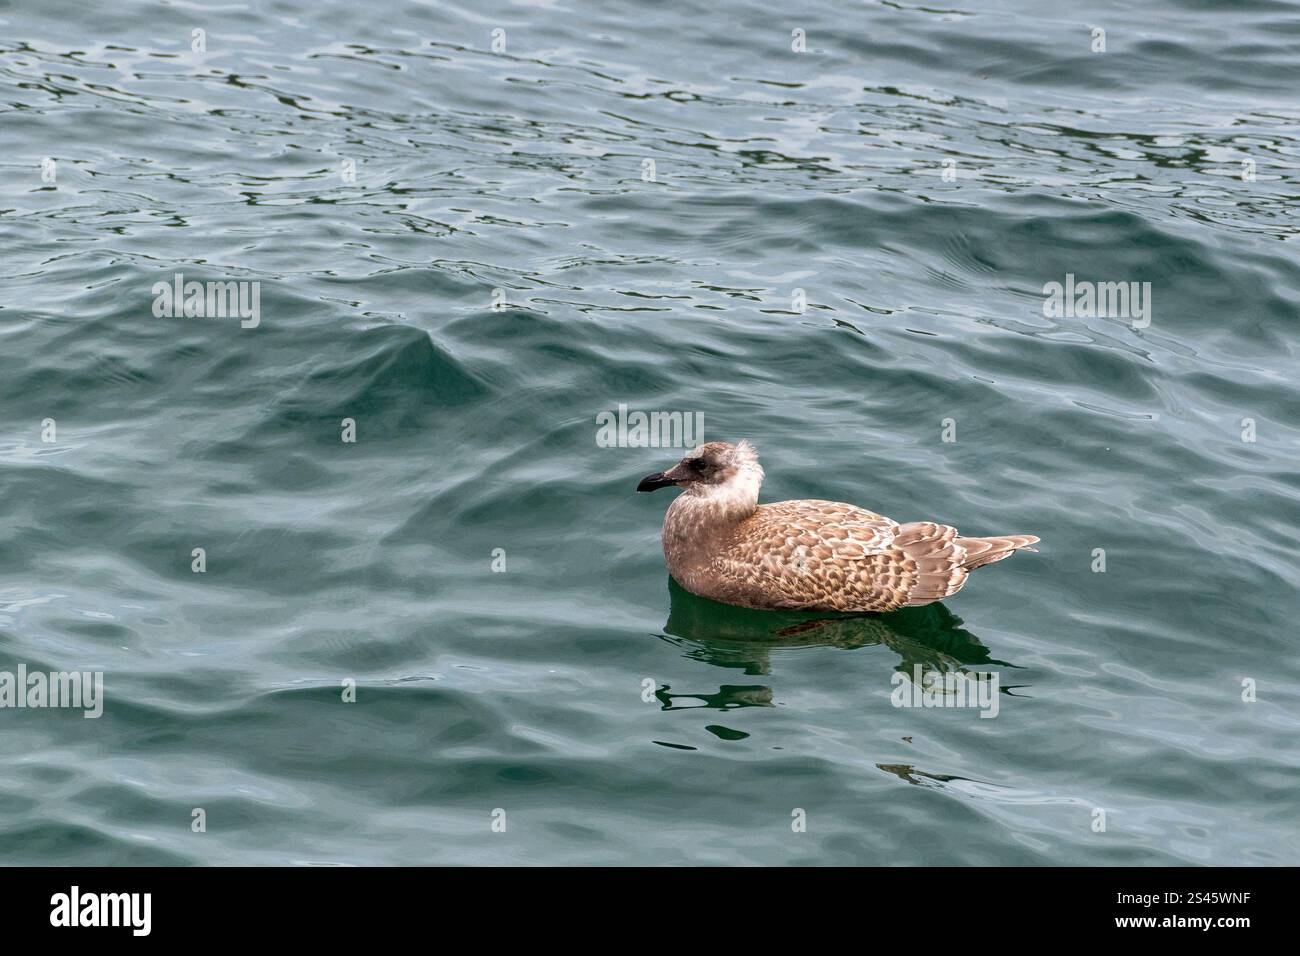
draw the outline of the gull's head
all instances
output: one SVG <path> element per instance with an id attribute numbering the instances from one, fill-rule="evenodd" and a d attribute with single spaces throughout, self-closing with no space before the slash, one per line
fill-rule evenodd
<path id="1" fill-rule="evenodd" d="M 763 470 L 758 463 L 756 449 L 747 441 L 743 440 L 734 445 L 723 442 L 710 442 L 696 447 L 669 470 L 649 475 L 640 481 L 636 491 L 647 492 L 674 485 L 681 487 L 689 494 L 706 497 L 728 497 L 751 498 L 756 503 L 758 490 L 763 478 Z"/>

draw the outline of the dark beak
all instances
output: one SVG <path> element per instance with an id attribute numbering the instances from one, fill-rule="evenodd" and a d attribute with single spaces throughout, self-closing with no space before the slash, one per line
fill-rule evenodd
<path id="1" fill-rule="evenodd" d="M 661 488 L 671 486 L 675 484 L 675 480 L 669 477 L 664 472 L 659 472 L 647 476 L 640 481 L 636 490 L 639 492 L 651 492 Z"/>

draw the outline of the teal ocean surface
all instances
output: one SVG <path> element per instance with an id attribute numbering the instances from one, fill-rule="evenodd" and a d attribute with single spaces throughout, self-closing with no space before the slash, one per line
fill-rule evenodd
<path id="1" fill-rule="evenodd" d="M 0 863 L 13 864 L 463 864 L 1274 865 L 1299 863 L 1300 377 L 1300 4 L 1278 0 L 1113 2 L 828 2 L 778 9 L 763 3 L 190 4 L 49 2 L 0 8 Z M 599 417 L 620 407 L 701 419 L 706 440 L 752 440 L 768 473 L 762 500 L 825 498 L 981 534 L 1037 533 L 1041 549 L 975 572 L 965 590 L 942 603 L 867 618 L 745 611 L 695 598 L 669 582 L 658 534 L 672 491 L 636 495 L 637 480 L 671 465 L 683 450 L 599 441 Z M 969 707 L 894 706 L 897 673 L 996 674 L 996 718 Z M 102 715 L 36 705 L 18 669 L 103 674 Z"/>

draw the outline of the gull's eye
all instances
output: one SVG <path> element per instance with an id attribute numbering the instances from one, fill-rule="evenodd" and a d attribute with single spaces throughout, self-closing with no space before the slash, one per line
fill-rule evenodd
<path id="1" fill-rule="evenodd" d="M 697 472 L 702 472 L 705 470 L 706 464 L 703 458 L 695 458 L 687 461 L 686 464 L 692 469 Z"/>

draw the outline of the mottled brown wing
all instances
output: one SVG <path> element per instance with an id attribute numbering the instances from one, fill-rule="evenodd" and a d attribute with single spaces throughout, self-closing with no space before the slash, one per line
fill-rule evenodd
<path id="1" fill-rule="evenodd" d="M 813 500 L 799 500 L 763 505 L 738 530 L 734 544 L 716 557 L 715 571 L 727 575 L 741 575 L 775 598 L 771 606 L 849 611 L 886 611 L 905 605 L 918 578 L 918 568 L 895 543 L 900 525 L 887 517 L 844 503 Z"/>
<path id="2" fill-rule="evenodd" d="M 905 603 L 909 606 L 924 605 L 951 595 L 960 589 L 965 582 L 968 572 L 966 565 L 967 555 L 955 528 L 933 522 L 924 521 L 901 524 L 893 543 L 901 554 L 910 575 L 910 580 Z"/>

